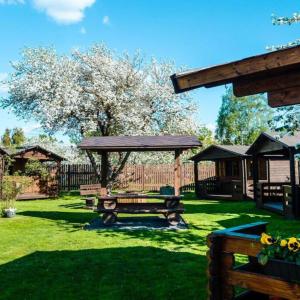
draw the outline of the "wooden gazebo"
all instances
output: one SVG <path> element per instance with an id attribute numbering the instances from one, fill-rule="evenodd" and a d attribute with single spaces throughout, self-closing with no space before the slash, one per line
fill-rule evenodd
<path id="1" fill-rule="evenodd" d="M 282 214 L 288 217 L 300 217 L 299 170 L 295 162 L 295 155 L 300 153 L 296 146 L 300 141 L 300 134 L 299 132 L 294 135 L 286 135 L 282 137 L 275 133 L 262 133 L 251 146 L 247 152 L 247 154 L 253 156 L 253 173 L 254 199 L 256 202 L 258 207 L 268 209 Z M 276 176 L 275 180 L 270 180 L 262 182 L 258 180 L 258 168 L 257 161 L 263 158 L 270 162 L 270 157 L 275 158 L 278 162 L 277 167 L 273 172 Z"/>
<path id="2" fill-rule="evenodd" d="M 165 195 L 153 196 L 133 194 L 131 195 L 121 195 L 115 194 L 107 196 L 107 186 L 105 181 L 101 182 L 102 187 L 97 210 L 99 213 L 103 213 L 102 219 L 105 224 L 111 224 L 116 222 L 117 214 L 122 213 L 160 213 L 165 215 L 170 224 L 177 224 L 180 220 L 180 215 L 183 211 L 183 206 L 179 203 L 180 199 L 181 175 L 181 169 L 180 156 L 183 151 L 201 146 L 199 140 L 193 136 L 111 136 L 107 137 L 93 137 L 84 139 L 79 146 L 79 149 L 97 152 L 101 157 L 101 174 L 108 174 L 108 153 L 113 152 L 120 152 L 173 151 L 175 155 L 174 172 L 174 185 L 175 195 L 171 196 Z M 145 199 L 154 198 L 158 200 L 165 200 L 165 204 L 157 203 L 122 203 L 118 200 L 123 198 L 132 199 L 141 198 Z M 103 190 L 106 192 L 103 196 Z"/>
<path id="3" fill-rule="evenodd" d="M 107 161 L 109 152 L 146 152 L 171 151 L 175 153 L 174 176 L 174 181 L 175 195 L 179 195 L 180 191 L 181 175 L 181 169 L 180 156 L 183 151 L 201 146 L 199 140 L 193 136 L 111 136 L 107 137 L 94 137 L 86 138 L 80 143 L 79 148 L 83 150 L 87 150 L 96 152 L 101 155 L 101 174 L 107 174 Z M 102 187 L 106 189 L 106 186 Z"/>

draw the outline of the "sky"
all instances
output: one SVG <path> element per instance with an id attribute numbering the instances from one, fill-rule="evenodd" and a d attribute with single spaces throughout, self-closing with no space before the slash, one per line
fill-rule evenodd
<path id="1" fill-rule="evenodd" d="M 137 49 L 141 50 L 145 56 L 174 61 L 178 67 L 182 66 L 186 69 L 204 67 L 227 62 L 262 53 L 266 51 L 266 46 L 287 43 L 300 37 L 300 24 L 295 24 L 291 26 L 272 26 L 271 15 L 289 16 L 296 12 L 300 12 L 300 0 L 228 0 L 224 1 L 216 0 L 188 0 L 184 1 L 168 0 L 26 0 L 0 0 L 0 80 L 4 79 L 12 69 L 9 62 L 19 60 L 22 47 L 54 46 L 59 53 L 69 54 L 75 48 L 85 49 L 94 43 L 104 42 L 110 47 L 120 52 L 125 51 L 132 53 Z M 197 119 L 203 124 L 207 124 L 209 128 L 214 128 L 223 92 L 224 86 L 210 89 L 200 89 L 192 93 L 198 105 Z M 8 127 L 22 127 L 27 135 L 31 136 L 40 132 L 39 125 L 35 121 L 29 122 L 24 122 L 6 110 L 0 109 L 0 134 Z M 6 86 L 0 86 L 0 96 L 6 93 Z"/>

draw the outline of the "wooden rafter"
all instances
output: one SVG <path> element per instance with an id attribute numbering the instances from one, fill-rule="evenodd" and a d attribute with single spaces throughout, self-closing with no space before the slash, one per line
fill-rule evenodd
<path id="1" fill-rule="evenodd" d="M 300 97 L 298 96 L 300 83 L 300 46 L 294 47 L 263 54 L 224 64 L 196 70 L 175 74 L 171 76 L 175 92 L 179 93 L 201 87 L 212 87 L 232 83 L 234 92 L 237 97 L 251 95 L 264 92 L 268 93 L 269 104 L 274 107 L 300 103 Z"/>

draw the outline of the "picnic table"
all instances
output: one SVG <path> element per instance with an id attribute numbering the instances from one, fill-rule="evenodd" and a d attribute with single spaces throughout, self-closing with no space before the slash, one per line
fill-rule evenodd
<path id="1" fill-rule="evenodd" d="M 98 197 L 98 203 L 96 211 L 102 215 L 102 219 L 104 224 L 109 225 L 113 224 L 117 221 L 117 217 L 119 213 L 134 214 L 163 214 L 167 220 L 170 225 L 176 225 L 180 222 L 181 218 L 180 214 L 184 212 L 183 204 L 179 202 L 182 198 L 182 196 L 166 195 L 156 195 L 134 194 L 114 194 L 112 195 L 102 196 Z M 127 200 L 125 204 L 122 200 L 125 199 L 132 200 L 132 202 L 128 201 Z M 142 199 L 146 201 L 140 201 L 136 203 L 136 199 Z M 149 202 L 146 200 L 152 200 Z"/>

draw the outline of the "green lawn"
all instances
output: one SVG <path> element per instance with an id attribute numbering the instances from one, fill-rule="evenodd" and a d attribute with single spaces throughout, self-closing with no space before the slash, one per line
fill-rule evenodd
<path id="1" fill-rule="evenodd" d="M 192 195 L 186 195 L 185 205 L 186 211 L 184 218 L 189 222 L 189 229 L 180 231 L 147 231 L 143 230 L 127 231 L 102 230 L 98 231 L 84 231 L 81 226 L 98 215 L 80 208 L 82 202 L 78 196 L 65 196 L 57 200 L 17 202 L 18 214 L 14 219 L 0 219 L 0 299 L 128 299 L 206 299 L 206 248 L 205 243 L 207 234 L 214 230 L 257 221 L 270 221 L 269 229 L 273 232 L 280 231 L 295 234 L 300 226 L 300 221 L 287 221 L 278 216 L 255 209 L 252 202 L 221 202 L 192 200 Z"/>

